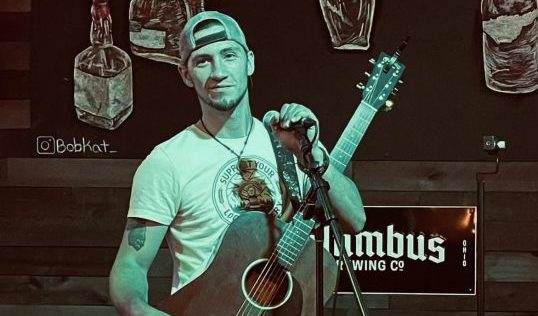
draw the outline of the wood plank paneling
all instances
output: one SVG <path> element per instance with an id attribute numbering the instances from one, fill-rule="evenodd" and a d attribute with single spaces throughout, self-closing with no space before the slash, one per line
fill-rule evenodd
<path id="1" fill-rule="evenodd" d="M 10 216 L 0 216 L 0 227 L 3 227 L 0 240 L 0 246 L 88 246 L 117 247 L 121 239 L 126 219 L 130 191 L 126 188 L 36 188 L 25 187 L 21 188 L 0 187 L 0 198 L 8 202 L 0 206 L 3 214 Z"/>
<path id="2" fill-rule="evenodd" d="M 26 316 L 30 315 L 49 316 L 97 316 L 95 315 L 104 316 L 117 316 L 118 314 L 112 306 L 82 306 L 48 305 L 0 305 L 0 315 L 9 316 Z"/>
<path id="3" fill-rule="evenodd" d="M 485 296 L 486 300 L 486 310 L 491 311 L 502 311 L 525 312 L 533 312 L 538 311 L 538 300 L 536 299 L 538 291 L 538 283 L 510 283 L 504 282 L 500 283 L 496 282 L 486 282 Z"/>
<path id="4" fill-rule="evenodd" d="M 28 71 L 30 68 L 30 42 L 0 42 L 0 70 L 21 70 Z"/>
<path id="5" fill-rule="evenodd" d="M 84 159 L 50 158 L 7 158 L 5 163 L 7 170 L 6 178 L 0 184 L 0 186 L 20 186 L 43 187 L 102 187 L 129 188 L 132 182 L 132 178 L 141 160 L 137 159 Z"/>
<path id="6" fill-rule="evenodd" d="M 108 278 L 104 277 L 59 277 L 17 276 L 0 276 L 0 305 L 100 305 L 112 305 L 108 295 Z M 171 278 L 149 278 L 148 282 L 150 287 L 149 300 L 150 304 L 156 304 L 169 295 L 171 286 Z"/>
<path id="7" fill-rule="evenodd" d="M 406 310 L 372 310 L 370 314 L 372 316 L 476 316 L 476 312 L 464 311 L 459 312 L 457 311 L 435 311 L 429 310 L 425 311 L 417 310 L 412 311 Z M 357 312 L 352 311 L 347 314 L 343 314 L 347 316 L 358 315 Z M 495 315 L 498 316 L 514 316 L 510 314 L 506 314 L 504 315 Z M 486 314 L 486 316 L 494 316 L 492 315 Z"/>
<path id="8" fill-rule="evenodd" d="M 441 206 L 445 205 L 456 206 L 476 206 L 476 194 L 473 192 L 412 192 L 382 191 L 362 191 L 360 192 L 364 205 L 373 206 Z"/>
<path id="9" fill-rule="evenodd" d="M 389 306 L 389 295 L 382 295 L 364 294 L 363 296 L 366 306 L 370 309 L 387 309 Z M 345 311 L 350 310 L 357 310 L 357 305 L 353 295 L 347 294 L 342 294 L 337 297 L 336 304 L 336 309 Z M 332 297 L 325 305 L 326 309 L 332 309 L 333 299 Z"/>
<path id="10" fill-rule="evenodd" d="M 0 12 L 0 30 L 3 30 L 0 33 L 0 41 L 29 41 L 30 37 L 31 21 L 29 12 Z"/>
<path id="11" fill-rule="evenodd" d="M 0 247 L 0 254 L 2 254 L 2 260 L 0 260 L 0 275 L 51 276 L 75 276 L 104 277 L 108 276 L 117 252 L 117 248 L 89 247 Z M 150 277 L 163 277 L 167 278 L 171 277 L 173 267 L 169 250 L 165 248 L 159 250 L 155 260 L 148 274 Z"/>
<path id="12" fill-rule="evenodd" d="M 362 190 L 369 191 L 476 191 L 476 186 L 475 172 L 481 172 L 492 171 L 496 168 L 494 162 L 462 162 L 440 161 L 436 162 L 428 161 L 353 161 L 353 178 Z M 533 192 L 538 191 L 538 163 L 530 162 L 501 162 L 498 175 L 487 176 L 486 191 Z"/>
<path id="13" fill-rule="evenodd" d="M 477 316 L 477 313 L 474 311 L 434 311 L 430 310 L 424 311 L 416 310 L 412 311 L 412 313 L 408 310 L 372 310 L 370 314 L 373 316 Z M 485 312 L 485 316 L 538 316 L 534 313 L 523 313 L 501 312 Z M 354 314 L 351 313 L 345 316 L 357 315 L 356 313 Z"/>
<path id="14" fill-rule="evenodd" d="M 538 222 L 538 193 L 534 192 L 488 192 L 485 196 L 485 201 L 484 214 L 486 221 L 522 222 Z"/>
<path id="15" fill-rule="evenodd" d="M 0 11 L 3 12 L 30 12 L 31 10 L 31 0 L 0 0 Z"/>
<path id="16" fill-rule="evenodd" d="M 31 127 L 31 109 L 29 100 L 0 100 L 0 129 L 27 129 Z"/>
<path id="17" fill-rule="evenodd" d="M 2 83 L 0 86 L 0 99 L 9 99 L 30 100 L 30 73 L 25 71 L 13 70 L 4 70 L 0 72 L 0 82 Z"/>
<path id="18" fill-rule="evenodd" d="M 495 311 L 502 312 L 527 312 L 538 311 L 538 302 L 535 298 L 538 291 L 538 284 L 534 283 L 508 283 L 486 282 L 485 286 L 486 310 L 491 312 Z M 475 296 L 464 297 L 458 296 L 453 297 L 447 296 L 411 296 L 395 295 L 390 297 L 390 307 L 394 310 L 408 310 L 412 311 L 429 310 L 444 310 L 448 311 L 475 310 Z"/>
<path id="19" fill-rule="evenodd" d="M 452 311 L 465 310 L 474 310 L 476 305 L 475 296 L 458 296 L 418 295 L 392 295 L 390 298 L 390 308 L 397 310 L 407 310 L 411 311 L 416 310 L 416 311 L 425 310 Z"/>
<path id="20" fill-rule="evenodd" d="M 485 259 L 485 281 L 506 282 L 538 282 L 538 253 L 517 253 L 509 252 L 505 253 L 501 252 L 491 252 L 486 254 Z"/>
<path id="21" fill-rule="evenodd" d="M 538 251 L 538 222 L 487 222 L 485 229 L 485 249 L 488 251 L 507 251 L 530 252 Z"/>

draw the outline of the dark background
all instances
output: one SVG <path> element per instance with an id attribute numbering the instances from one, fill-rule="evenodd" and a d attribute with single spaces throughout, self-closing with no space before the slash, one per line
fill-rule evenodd
<path id="1" fill-rule="evenodd" d="M 407 66 L 393 112 L 377 114 L 357 151 L 354 160 L 488 160 L 482 149 L 482 135 L 496 135 L 509 143 L 503 159 L 515 161 L 537 161 L 535 122 L 538 117 L 538 94 L 512 95 L 493 92 L 484 85 L 480 1 L 377 1 L 371 37 L 371 48 L 367 51 L 340 51 L 332 48 L 327 28 L 318 2 L 301 0 L 281 2 L 267 1 L 207 0 L 205 10 L 216 9 L 234 16 L 243 27 L 250 48 L 255 52 L 256 66 L 251 93 L 251 103 L 254 115 L 261 118 L 267 110 L 279 108 L 284 102 L 299 102 L 311 107 L 320 119 L 322 140 L 331 149 L 361 100 L 361 91 L 354 87 L 358 81 L 367 81 L 363 71 L 370 71 L 368 60 L 383 51 L 391 53 L 408 34 L 412 38 L 400 60 Z M 37 157 L 35 142 L 37 136 L 52 136 L 67 139 L 84 137 L 97 141 L 105 138 L 118 153 L 101 155 L 89 153 L 61 157 L 143 158 L 156 144 L 167 139 L 199 118 L 199 104 L 192 91 L 184 86 L 174 66 L 133 56 L 129 48 L 128 16 L 129 0 L 111 0 L 114 44 L 130 54 L 133 64 L 134 112 L 116 131 L 100 130 L 76 120 L 73 102 L 73 65 L 75 55 L 89 46 L 90 1 L 44 0 L 33 2 L 31 68 L 32 124 L 31 130 L 0 130 L 0 139 L 8 157 Z"/>

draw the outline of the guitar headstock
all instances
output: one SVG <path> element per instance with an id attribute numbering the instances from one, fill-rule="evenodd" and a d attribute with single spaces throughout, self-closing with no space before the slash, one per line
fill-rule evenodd
<path id="1" fill-rule="evenodd" d="M 359 84 L 357 86 L 363 90 L 363 102 L 365 102 L 377 110 L 383 106 L 384 106 L 395 87 L 398 82 L 401 82 L 400 79 L 406 67 L 398 61 L 399 53 L 391 56 L 383 52 L 381 52 L 377 60 L 370 60 L 374 65 L 371 74 L 367 74 L 369 79 L 366 85 Z"/>

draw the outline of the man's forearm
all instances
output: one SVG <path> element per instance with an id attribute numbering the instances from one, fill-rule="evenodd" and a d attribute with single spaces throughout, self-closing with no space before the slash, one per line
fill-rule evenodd
<path id="1" fill-rule="evenodd" d="M 323 177 L 330 184 L 329 197 L 334 208 L 337 216 L 343 225 L 344 230 L 351 233 L 358 233 L 363 229 L 366 219 L 363 204 L 357 187 L 353 181 L 344 175 L 333 166 L 330 165 Z"/>
<path id="2" fill-rule="evenodd" d="M 168 315 L 152 307 L 147 303 L 148 299 L 148 288 L 147 277 L 145 273 L 130 264 L 115 263 L 111 271 L 109 280 L 110 296 L 113 303 L 120 315 L 127 315 L 131 316 L 142 315 Z"/>

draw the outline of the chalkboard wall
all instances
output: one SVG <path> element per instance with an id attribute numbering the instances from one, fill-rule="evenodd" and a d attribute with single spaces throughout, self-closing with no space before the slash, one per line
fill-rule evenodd
<path id="1" fill-rule="evenodd" d="M 482 56 L 482 29 L 479 0 L 436 1 L 418 0 L 396 1 L 377 0 L 371 38 L 371 47 L 366 51 L 342 51 L 333 49 L 318 1 L 206 0 L 205 10 L 219 10 L 235 17 L 244 28 L 250 48 L 255 52 L 256 69 L 252 79 L 251 98 L 253 113 L 260 118 L 267 110 L 279 108 L 283 102 L 300 102 L 312 108 L 321 121 L 321 139 L 331 149 L 361 99 L 361 91 L 355 88 L 356 83 L 367 80 L 363 72 L 371 70 L 368 60 L 383 51 L 391 53 L 407 35 L 412 37 L 400 60 L 407 66 L 399 94 L 393 98 L 396 104 L 394 111 L 378 113 L 355 155 L 354 160 L 486 160 L 491 159 L 482 149 L 482 135 L 495 135 L 509 143 L 502 159 L 516 161 L 538 161 L 536 122 L 538 118 L 538 93 L 511 95 L 491 91 L 485 86 Z M 57 153 L 51 157 L 142 158 L 158 143 L 170 137 L 198 119 L 200 115 L 198 102 L 192 90 L 184 86 L 174 66 L 133 56 L 129 47 L 128 12 L 129 0 L 110 0 L 113 23 L 114 44 L 130 54 L 133 64 L 134 92 L 134 111 L 124 124 L 114 131 L 104 130 L 87 125 L 77 120 L 73 103 L 73 65 L 75 55 L 89 46 L 90 12 L 91 1 L 44 0 L 33 1 L 31 16 L 31 129 L 0 129 L 1 155 L 11 157 L 43 157 L 36 150 L 36 137 L 50 136 L 68 141 L 85 139 L 95 143 L 104 142 L 116 153 Z"/>

